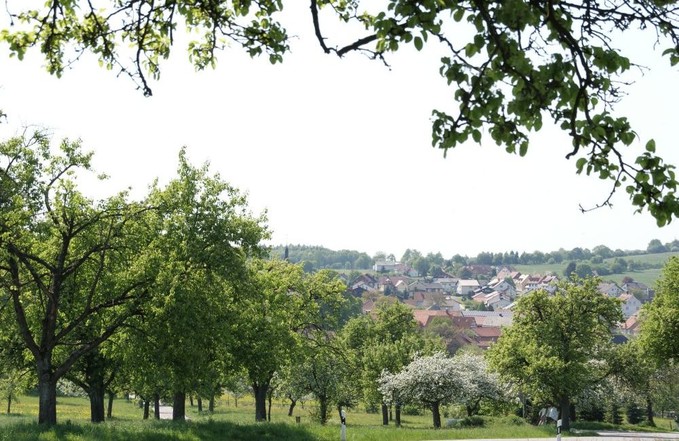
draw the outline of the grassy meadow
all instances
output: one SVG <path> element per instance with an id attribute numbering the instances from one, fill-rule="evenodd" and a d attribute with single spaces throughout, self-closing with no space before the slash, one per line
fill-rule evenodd
<path id="1" fill-rule="evenodd" d="M 624 277 L 630 277 L 634 280 L 645 284 L 651 288 L 653 288 L 657 279 L 661 276 L 662 269 L 658 268 L 635 271 L 631 271 L 620 274 L 613 274 L 601 277 L 605 280 L 611 280 L 621 284 Z M 570 261 L 565 261 L 559 264 L 519 265 L 511 265 L 518 271 L 522 273 L 535 274 L 540 274 L 553 273 L 562 276 L 565 269 Z M 679 255 L 679 252 L 666 252 L 668 253 L 646 254 L 642 254 L 622 257 L 628 261 L 633 261 L 645 264 L 660 266 L 664 265 L 670 257 Z M 605 259 L 604 262 L 608 262 L 614 259 Z"/>
<path id="2" fill-rule="evenodd" d="M 272 407 L 272 423 L 255 423 L 253 399 L 240 399 L 236 408 L 232 398 L 218 401 L 214 413 L 199 413 L 196 406 L 190 407 L 187 401 L 187 414 L 189 421 L 180 424 L 170 421 L 142 420 L 142 410 L 135 402 L 118 399 L 114 403 L 112 420 L 96 425 L 89 423 L 89 403 L 86 398 L 58 398 L 58 426 L 51 428 L 43 428 L 36 425 L 38 404 L 36 397 L 21 397 L 19 402 L 12 405 L 12 414 L 0 414 L 0 441 L 125 441 L 129 440 L 152 441 L 168 440 L 173 441 L 249 441 L 262 440 L 333 441 L 339 439 L 339 419 L 335 412 L 326 426 L 315 423 L 310 412 L 314 409 L 307 404 L 304 408 L 298 404 L 294 414 L 300 417 L 301 423 L 297 424 L 294 417 L 287 417 L 287 403 L 276 401 Z M 416 416 L 402 415 L 402 428 L 397 428 L 392 424 L 386 427 L 381 426 L 381 414 L 369 414 L 356 410 L 348 410 L 347 415 L 347 440 L 392 441 L 491 438 L 547 438 L 555 436 L 555 428 L 547 426 L 538 427 L 518 422 L 516 418 L 488 418 L 484 427 L 466 428 L 444 428 L 437 431 L 432 428 L 431 413 Z"/>

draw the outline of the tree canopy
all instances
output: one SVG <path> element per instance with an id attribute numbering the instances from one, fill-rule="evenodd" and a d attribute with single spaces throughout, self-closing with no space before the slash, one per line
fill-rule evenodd
<path id="1" fill-rule="evenodd" d="M 595 384 L 607 375 L 608 361 L 612 353 L 612 328 L 623 319 L 618 300 L 601 294 L 597 289 L 598 278 L 576 279 L 560 282 L 554 296 L 543 290 L 534 291 L 521 297 L 517 302 L 513 324 L 507 329 L 489 352 L 491 365 L 502 376 L 538 402 L 560 405 L 564 429 L 569 429 L 570 401 L 589 385 Z"/>
<path id="2" fill-rule="evenodd" d="M 385 62 L 404 45 L 412 45 L 418 50 L 435 43 L 443 52 L 438 73 L 454 89 L 452 110 L 433 109 L 432 145 L 447 151 L 469 140 L 480 143 L 485 136 L 511 153 L 526 154 L 531 132 L 541 130 L 546 119 L 569 135 L 573 142 L 565 157 L 575 160 L 576 171 L 611 181 L 612 192 L 600 205 L 609 205 L 615 190 L 622 187 L 639 211 L 648 210 L 662 227 L 679 214 L 675 168 L 656 153 L 655 140 L 644 138 L 645 152 L 629 159 L 623 150 L 639 138 L 625 115 L 618 115 L 614 110 L 630 83 L 627 70 L 644 68 L 619 47 L 618 37 L 631 30 L 650 33 L 654 40 L 650 48 L 672 65 L 679 63 L 679 33 L 677 27 L 679 7 L 675 1 L 647 0 L 632 3 L 624 0 L 569 2 L 547 2 L 512 0 L 506 2 L 431 0 L 390 0 L 378 5 L 358 0 L 309 0 L 309 19 L 322 51 L 342 57 L 355 51 Z M 281 0 L 188 3 L 127 0 L 96 3 L 56 0 L 35 8 L 18 1 L 8 1 L 6 8 L 13 26 L 0 34 L 14 55 L 21 58 L 30 47 L 38 47 L 45 59 L 48 71 L 57 75 L 85 53 L 93 53 L 105 67 L 130 76 L 146 96 L 151 94 L 150 80 L 159 78 L 162 61 L 168 57 L 182 29 L 190 36 L 187 46 L 190 61 L 199 69 L 215 65 L 219 49 L 237 44 L 252 56 L 266 55 L 273 64 L 281 61 L 290 48 L 291 39 L 279 18 L 285 3 Z M 346 43 L 334 44 L 326 25 L 334 20 L 344 25 L 342 36 L 351 35 Z M 356 35 L 357 26 L 364 31 Z"/>

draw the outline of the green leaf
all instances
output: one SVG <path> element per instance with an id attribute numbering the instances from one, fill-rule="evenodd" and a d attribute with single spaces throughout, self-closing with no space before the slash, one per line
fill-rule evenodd
<path id="1" fill-rule="evenodd" d="M 417 36 L 415 37 L 414 38 L 414 42 L 415 48 L 419 51 L 421 50 L 423 46 L 423 42 L 421 37 Z"/>
<path id="2" fill-rule="evenodd" d="M 579 158 L 576 162 L 577 173 L 581 173 L 584 167 L 587 162 L 587 159 L 585 158 Z"/>
<path id="3" fill-rule="evenodd" d="M 655 141 L 652 139 L 650 139 L 646 144 L 646 146 L 645 147 L 648 152 L 650 152 L 654 153 L 656 149 Z"/>

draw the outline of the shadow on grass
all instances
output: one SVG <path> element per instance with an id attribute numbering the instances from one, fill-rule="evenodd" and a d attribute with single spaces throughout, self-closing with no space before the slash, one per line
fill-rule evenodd
<path id="1" fill-rule="evenodd" d="M 53 441 L 127 441 L 132 439 L 139 441 L 184 441 L 188 440 L 215 441 L 289 440 L 302 441 L 314 441 L 318 439 L 302 426 L 292 426 L 284 424 L 268 423 L 243 425 L 220 421 L 208 421 L 179 423 L 168 421 L 148 421 L 144 422 L 106 423 L 96 425 L 92 424 L 62 424 L 49 428 L 40 426 L 36 423 L 18 423 L 5 425 L 0 432 L 0 441 L 32 441 L 36 440 Z"/>

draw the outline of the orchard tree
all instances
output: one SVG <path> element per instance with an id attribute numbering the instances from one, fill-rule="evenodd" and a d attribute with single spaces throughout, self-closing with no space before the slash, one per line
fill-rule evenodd
<path id="1" fill-rule="evenodd" d="M 439 429 L 441 425 L 440 405 L 453 403 L 459 396 L 467 377 L 460 375 L 459 369 L 453 361 L 442 353 L 438 353 L 430 356 L 416 358 L 401 371 L 393 374 L 385 371 L 379 378 L 379 390 L 383 395 L 383 399 L 387 402 L 413 403 L 428 407 L 432 412 L 434 428 Z"/>
<path id="2" fill-rule="evenodd" d="M 413 316 L 411 309 L 401 303 L 395 302 L 377 304 L 374 316 L 365 315 L 356 317 L 348 322 L 342 331 L 342 338 L 348 348 L 352 351 L 357 370 L 361 372 L 361 385 L 364 401 L 370 404 L 381 403 L 383 425 L 389 425 L 389 412 L 388 405 L 378 388 L 378 380 L 383 371 L 397 372 L 410 362 L 418 352 L 423 355 L 429 355 L 442 349 L 442 343 L 439 338 L 421 333 Z M 393 402 L 396 406 L 396 424 L 400 423 L 400 402 Z"/>
<path id="3" fill-rule="evenodd" d="M 453 361 L 458 368 L 459 375 L 464 376 L 465 380 L 462 384 L 464 387 L 459 390 L 459 400 L 465 407 L 468 416 L 472 416 L 476 414 L 480 411 L 482 401 L 486 400 L 491 401 L 496 401 L 502 398 L 502 385 L 497 374 L 489 371 L 488 364 L 483 355 L 464 352 L 454 356 Z"/>
<path id="4" fill-rule="evenodd" d="M 141 310 L 149 295 L 154 257 L 146 248 L 151 239 L 143 219 L 149 210 L 145 207 L 128 201 L 123 193 L 95 203 L 78 190 L 75 174 L 89 171 L 91 154 L 83 152 L 79 142 L 62 141 L 56 154 L 51 151 L 49 138 L 39 132 L 0 142 L 0 286 L 11 304 L 18 332 L 31 356 L 38 383 L 39 407 L 38 422 L 50 425 L 56 424 L 56 382 L 65 376 L 77 361 L 107 340 Z"/>
<path id="5" fill-rule="evenodd" d="M 506 328 L 498 341 L 489 351 L 491 365 L 503 378 L 531 396 L 538 402 L 551 402 L 559 405 L 565 431 L 570 427 L 570 401 L 586 388 L 600 381 L 610 373 L 610 361 L 612 353 L 612 329 L 623 320 L 619 300 L 602 295 L 597 288 L 599 278 L 585 279 L 574 279 L 559 282 L 555 293 L 551 294 L 544 290 L 536 290 L 520 298 L 517 302 L 512 326 Z"/>
<path id="6" fill-rule="evenodd" d="M 576 171 L 611 181 L 612 191 L 598 206 L 610 204 L 615 190 L 623 186 L 637 210 L 648 210 L 662 227 L 679 214 L 674 167 L 656 154 L 654 139 L 645 139 L 645 152 L 629 160 L 623 150 L 638 138 L 628 119 L 614 110 L 630 83 L 627 71 L 642 67 L 620 46 L 623 33 L 634 31 L 650 34 L 653 40 L 648 47 L 673 66 L 679 63 L 679 7 L 675 1 L 647 0 L 631 3 L 623 0 L 570 2 L 480 1 L 427 1 L 393 0 L 378 4 L 357 0 L 309 0 L 309 20 L 322 51 L 342 57 L 356 51 L 386 63 L 403 46 L 411 45 L 418 50 L 435 45 L 443 52 L 438 73 L 453 88 L 453 111 L 433 109 L 432 144 L 445 152 L 469 140 L 480 143 L 486 136 L 510 153 L 526 154 L 531 132 L 540 130 L 546 122 L 563 130 L 573 140 L 565 158 L 575 160 Z M 49 72 L 58 76 L 85 53 L 92 53 L 104 67 L 130 76 L 146 96 L 151 94 L 150 80 L 159 78 L 162 61 L 170 56 L 176 33 L 183 29 L 189 34 L 188 57 L 198 70 L 216 64 L 218 50 L 230 45 L 240 46 L 251 56 L 266 55 L 273 64 L 281 61 L 289 48 L 289 36 L 277 18 L 285 4 L 282 0 L 180 3 L 127 0 L 97 2 L 55 0 L 38 7 L 18 0 L 7 0 L 6 8 L 11 26 L 0 34 L 13 55 L 21 59 L 32 46 L 41 49 Z M 347 30 L 364 29 L 364 34 L 338 33 L 347 40 L 334 45 L 324 25 L 331 20 L 346 24 Z"/>
<path id="7" fill-rule="evenodd" d="M 342 295 L 346 288 L 335 273 L 325 270 L 312 274 L 306 274 L 300 264 L 295 265 L 281 260 L 267 261 L 256 259 L 250 261 L 247 280 L 240 284 L 237 298 L 239 318 L 234 321 L 234 333 L 239 340 L 233 347 L 234 356 L 247 372 L 255 397 L 255 421 L 267 421 L 266 404 L 267 393 L 274 375 L 299 357 L 299 353 L 318 338 L 324 338 L 328 332 L 336 332 L 347 301 Z"/>
<path id="8" fill-rule="evenodd" d="M 151 312 L 145 316 L 145 329 L 148 351 L 154 353 L 159 364 L 167 368 L 172 389 L 174 420 L 184 420 L 186 395 L 216 376 L 225 366 L 234 365 L 228 348 L 233 347 L 235 337 L 230 324 L 236 321 L 237 312 L 233 308 L 237 287 L 247 274 L 246 261 L 250 257 L 263 255 L 262 240 L 268 237 L 264 216 L 253 216 L 248 210 L 246 197 L 216 174 L 210 174 L 208 163 L 198 167 L 190 165 L 185 150 L 181 149 L 176 177 L 165 186 L 154 185 L 149 196 L 149 203 L 158 207 L 157 216 L 153 221 L 158 234 L 151 248 L 163 257 L 154 286 Z"/>

